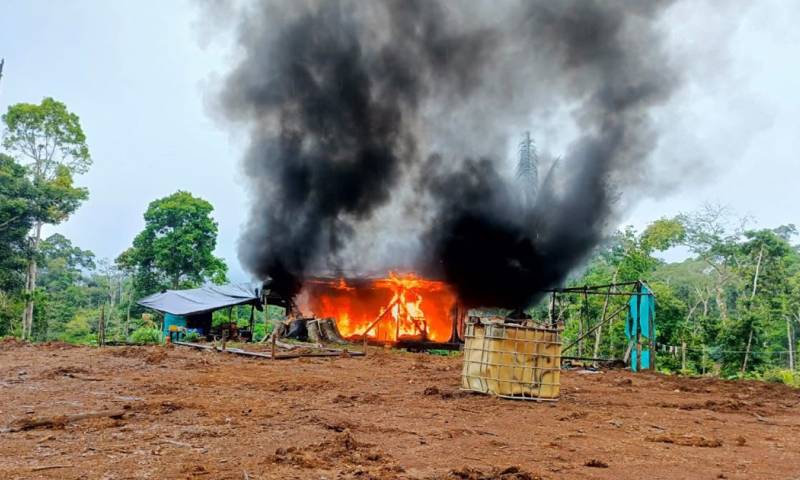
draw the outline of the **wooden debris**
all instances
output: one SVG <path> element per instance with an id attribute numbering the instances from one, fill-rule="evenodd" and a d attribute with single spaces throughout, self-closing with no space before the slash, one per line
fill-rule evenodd
<path id="1" fill-rule="evenodd" d="M 322 319 L 317 321 L 318 327 L 324 334 L 325 339 L 329 342 L 342 345 L 347 343 L 343 338 L 340 333 L 333 319 L 327 318 L 329 319 Z"/>
<path id="2" fill-rule="evenodd" d="M 344 350 L 327 348 L 321 351 L 311 352 L 297 352 L 281 354 L 276 353 L 274 357 L 271 353 L 252 352 L 237 348 L 227 348 L 223 350 L 218 347 L 213 346 L 187 342 L 173 342 L 174 345 L 183 346 L 199 349 L 228 353 L 251 357 L 277 360 L 282 359 L 290 359 L 308 357 L 338 357 L 363 356 L 363 352 L 350 352 L 345 349 Z"/>
<path id="3" fill-rule="evenodd" d="M 320 325 L 317 320 L 307 320 L 306 325 L 308 338 L 311 342 L 315 343 L 319 343 L 323 335 L 322 336 Z"/>
<path id="4" fill-rule="evenodd" d="M 10 433 L 35 429 L 40 428 L 59 428 L 71 423 L 93 418 L 110 418 L 117 419 L 123 417 L 127 410 L 110 410 L 108 411 L 92 412 L 70 415 L 63 415 L 47 417 L 39 417 L 20 419 L 11 422 L 7 427 L 0 429 L 0 433 Z"/>
<path id="5" fill-rule="evenodd" d="M 32 466 L 31 471 L 37 472 L 35 471 L 41 471 L 53 469 L 66 468 L 73 468 L 74 466 L 70 464 L 61 464 L 57 465 L 53 465 L 41 466 L 33 467 Z"/>

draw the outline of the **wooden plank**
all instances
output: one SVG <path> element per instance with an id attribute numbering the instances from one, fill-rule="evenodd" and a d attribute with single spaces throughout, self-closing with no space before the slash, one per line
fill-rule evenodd
<path id="1" fill-rule="evenodd" d="M 187 342 L 172 342 L 175 345 L 205 350 L 210 350 L 223 353 L 228 353 L 257 358 L 274 359 L 286 359 L 308 357 L 330 357 L 345 356 L 345 350 L 335 351 L 311 352 L 301 353 L 277 354 L 273 357 L 270 353 L 252 352 L 237 348 L 227 348 L 223 350 L 217 347 Z M 352 356 L 364 356 L 363 352 L 353 352 L 347 351 L 347 355 Z"/>

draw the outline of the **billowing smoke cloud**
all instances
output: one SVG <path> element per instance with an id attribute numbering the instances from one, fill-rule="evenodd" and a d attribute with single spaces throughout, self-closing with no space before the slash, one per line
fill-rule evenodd
<path id="1" fill-rule="evenodd" d="M 451 282 L 467 305 L 527 306 L 541 289 L 559 283 L 600 241 L 614 219 L 620 195 L 639 190 L 648 183 L 641 173 L 658 139 L 650 120 L 651 110 L 666 101 L 679 82 L 662 48 L 657 18 L 667 5 L 661 2 L 561 1 L 482 2 L 406 1 L 364 2 L 343 0 L 312 2 L 257 2 L 246 9 L 237 30 L 242 59 L 227 77 L 220 98 L 226 117 L 250 126 L 251 143 L 244 163 L 254 192 L 254 208 L 240 244 L 240 259 L 256 276 L 273 278 L 274 285 L 288 295 L 297 291 L 304 276 L 332 269 L 358 273 L 375 267 L 408 266 Z M 525 207 L 513 185 L 507 145 L 532 124 L 550 125 L 565 118 L 564 131 L 572 132 L 559 162 L 545 177 L 534 206 Z"/>

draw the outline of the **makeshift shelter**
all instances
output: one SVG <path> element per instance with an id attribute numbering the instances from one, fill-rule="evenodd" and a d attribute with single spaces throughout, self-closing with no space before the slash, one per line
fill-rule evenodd
<path id="1" fill-rule="evenodd" d="M 164 329 L 166 333 L 171 325 L 175 325 L 195 330 L 202 335 L 209 335 L 211 328 L 213 311 L 240 305 L 250 305 L 261 310 L 260 291 L 258 287 L 247 283 L 242 284 L 214 285 L 207 285 L 199 288 L 183 290 L 168 290 L 142 298 L 137 303 L 142 306 L 161 312 L 165 314 Z"/>

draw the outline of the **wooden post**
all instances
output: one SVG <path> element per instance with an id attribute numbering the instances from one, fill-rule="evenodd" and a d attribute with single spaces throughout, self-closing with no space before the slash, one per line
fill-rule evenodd
<path id="1" fill-rule="evenodd" d="M 132 291 L 129 295 L 129 299 L 127 307 L 126 318 L 124 328 L 124 341 L 127 342 L 128 337 L 129 333 L 129 329 L 131 316 L 132 296 Z"/>
<path id="2" fill-rule="evenodd" d="M 578 356 L 581 357 L 583 356 L 583 341 L 584 323 L 588 321 L 589 310 L 588 295 L 586 291 L 584 291 L 584 295 L 583 304 L 579 318 L 578 327 L 578 342 L 577 346 Z"/>
<path id="3" fill-rule="evenodd" d="M 785 318 L 787 331 L 787 337 L 789 360 L 789 369 L 794 371 L 794 351 L 793 338 L 791 324 L 791 320 L 788 314 Z"/>
<path id="4" fill-rule="evenodd" d="M 751 345 L 753 334 L 753 328 L 751 327 L 746 348 L 745 355 L 742 366 L 741 370 L 741 374 L 744 375 L 746 371 L 749 356 Z"/>
<path id="5" fill-rule="evenodd" d="M 399 342 L 401 315 L 402 313 L 400 308 L 398 308 L 398 311 L 396 319 L 395 332 L 395 342 Z M 398 302 L 398 306 L 402 304 L 402 302 Z"/>
<path id="6" fill-rule="evenodd" d="M 657 355 L 656 348 L 656 334 L 654 321 L 653 317 L 652 312 L 648 310 L 648 316 L 650 339 L 650 345 L 649 362 L 650 370 L 655 371 L 656 369 L 656 359 Z M 650 295 L 649 299 L 652 306 L 654 301 L 654 296 Z"/>
<path id="7" fill-rule="evenodd" d="M 274 336 L 277 328 L 277 322 L 272 322 L 273 326 L 272 332 L 267 336 L 267 327 L 271 322 L 269 304 L 265 302 L 264 307 L 264 331 L 265 337 L 258 343 L 263 343 L 267 341 L 269 337 Z"/>
<path id="8" fill-rule="evenodd" d="M 255 309 L 255 305 L 251 303 L 251 312 L 249 320 L 249 325 L 248 325 L 250 332 L 250 342 L 254 344 L 254 337 L 255 315 L 254 313 Z"/>
<path id="9" fill-rule="evenodd" d="M 365 357 L 367 353 L 367 336 L 370 331 L 379 323 L 384 316 L 394 308 L 394 306 L 398 304 L 398 300 L 396 300 L 390 304 L 388 308 L 380 312 L 380 313 L 372 323 L 366 328 L 362 334 L 364 344 L 363 345 L 363 349 Z"/>
<path id="10" fill-rule="evenodd" d="M 682 372 L 686 372 L 686 344 L 685 340 L 683 341 L 682 342 L 681 348 L 682 362 Z"/>
<path id="11" fill-rule="evenodd" d="M 101 307 L 100 316 L 98 322 L 98 346 L 103 347 L 105 342 L 105 302 Z"/>
<path id="12" fill-rule="evenodd" d="M 636 295 L 636 323 L 635 327 L 636 331 L 636 350 L 637 354 L 636 365 L 636 371 L 640 373 L 642 364 L 641 357 L 642 350 L 641 339 L 641 295 Z M 641 293 L 641 289 L 640 285 L 637 285 L 636 289 L 638 293 Z"/>
<path id="13" fill-rule="evenodd" d="M 272 335 L 271 350 L 271 356 L 272 360 L 276 360 L 276 347 L 277 335 L 276 337 L 275 332 L 274 330 Z"/>
<path id="14" fill-rule="evenodd" d="M 706 355 L 706 349 L 704 344 L 702 347 L 702 354 L 701 365 L 702 375 L 705 375 L 706 371 L 705 369 Z"/>

